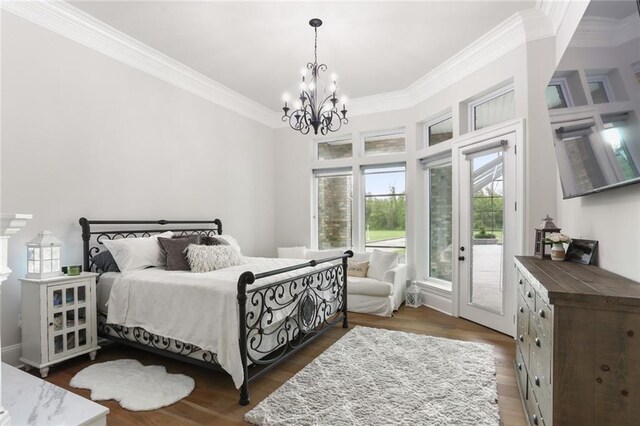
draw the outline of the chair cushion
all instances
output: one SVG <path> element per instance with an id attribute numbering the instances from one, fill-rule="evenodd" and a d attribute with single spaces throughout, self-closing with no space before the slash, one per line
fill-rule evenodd
<path id="1" fill-rule="evenodd" d="M 391 295 L 393 291 L 393 285 L 389 283 L 383 282 L 372 278 L 348 276 L 347 289 L 347 294 L 354 294 L 372 296 L 386 297 Z"/>
<path id="2" fill-rule="evenodd" d="M 371 255 L 369 266 L 367 273 L 367 277 L 382 281 L 386 272 L 394 267 L 398 264 L 399 256 L 397 252 L 389 252 L 378 250 L 374 250 Z"/>

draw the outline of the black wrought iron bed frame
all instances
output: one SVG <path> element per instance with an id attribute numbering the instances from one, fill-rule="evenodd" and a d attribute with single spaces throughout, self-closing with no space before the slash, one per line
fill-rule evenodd
<path id="1" fill-rule="evenodd" d="M 255 274 L 249 270 L 241 274 L 237 284 L 237 297 L 239 312 L 239 345 L 244 378 L 240 391 L 240 405 L 247 405 L 250 401 L 248 385 L 321 335 L 341 320 L 343 328 L 348 328 L 347 301 L 347 270 L 348 258 L 353 256 L 352 250 L 340 255 L 318 260 L 313 260 L 297 265 Z M 171 231 L 180 236 L 200 234 L 209 236 L 222 234 L 222 222 L 218 219 L 211 221 L 127 220 L 89 220 L 83 217 L 79 221 L 82 228 L 83 252 L 83 270 L 99 272 L 92 259 L 99 252 L 104 239 L 148 237 L 162 232 Z M 214 370 L 225 372 L 219 363 L 216 354 L 191 344 L 156 335 L 138 327 L 131 328 L 106 323 L 106 315 L 99 313 L 98 336 Z M 339 260 L 339 264 L 333 263 L 329 266 L 263 285 L 258 285 L 261 279 Z M 274 322 L 275 314 L 279 311 L 285 312 L 284 320 Z M 115 225 L 125 229 L 92 229 L 92 226 L 108 228 Z M 269 337 L 275 340 L 275 347 L 269 347 L 267 341 Z M 157 225 L 168 228 L 136 229 Z"/>

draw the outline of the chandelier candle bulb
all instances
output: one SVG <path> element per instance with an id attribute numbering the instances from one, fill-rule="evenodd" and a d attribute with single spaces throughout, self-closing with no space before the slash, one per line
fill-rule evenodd
<path id="1" fill-rule="evenodd" d="M 301 69 L 302 80 L 299 99 L 295 104 L 295 110 L 291 111 L 288 107 L 287 100 L 283 98 L 284 103 L 282 121 L 288 122 L 291 128 L 305 135 L 313 129 L 315 135 L 319 132 L 323 135 L 338 131 L 343 125 L 348 123 L 346 105 L 346 97 L 343 101 L 341 111 L 337 107 L 337 77 L 335 73 L 331 74 L 332 85 L 328 86 L 320 79 L 323 95 L 319 96 L 318 92 L 320 73 L 327 71 L 327 64 L 318 64 L 317 53 L 317 30 L 322 24 L 321 19 L 315 18 L 309 21 L 309 25 L 314 29 L 315 36 L 314 45 L 314 61 L 307 63 L 306 69 Z M 329 87 L 331 94 L 326 96 L 326 88 Z M 310 71 L 308 83 L 306 80 L 307 70 Z"/>

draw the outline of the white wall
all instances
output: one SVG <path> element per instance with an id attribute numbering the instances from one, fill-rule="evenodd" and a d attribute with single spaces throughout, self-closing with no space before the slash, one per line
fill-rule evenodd
<path id="1" fill-rule="evenodd" d="M 2 310 L 2 346 L 19 344 L 18 316 L 20 303 L 20 287 L 17 278 L 25 274 L 24 243 L 42 229 L 48 229 L 64 241 L 63 264 L 81 264 L 81 238 L 78 218 L 82 216 L 98 219 L 222 219 L 225 233 L 235 235 L 248 255 L 274 255 L 274 132 L 270 129 L 8 13 L 2 13 L 2 211 L 33 213 L 28 230 L 10 239 L 10 267 L 15 271 L 3 287 Z"/>

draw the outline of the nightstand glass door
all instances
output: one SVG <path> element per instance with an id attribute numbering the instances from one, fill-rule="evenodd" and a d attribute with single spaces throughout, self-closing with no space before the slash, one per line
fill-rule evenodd
<path id="1" fill-rule="evenodd" d="M 84 349 L 90 344 L 90 326 L 87 315 L 89 290 L 86 281 L 82 281 L 47 288 L 49 337 L 49 359 L 53 360 L 67 356 Z"/>

